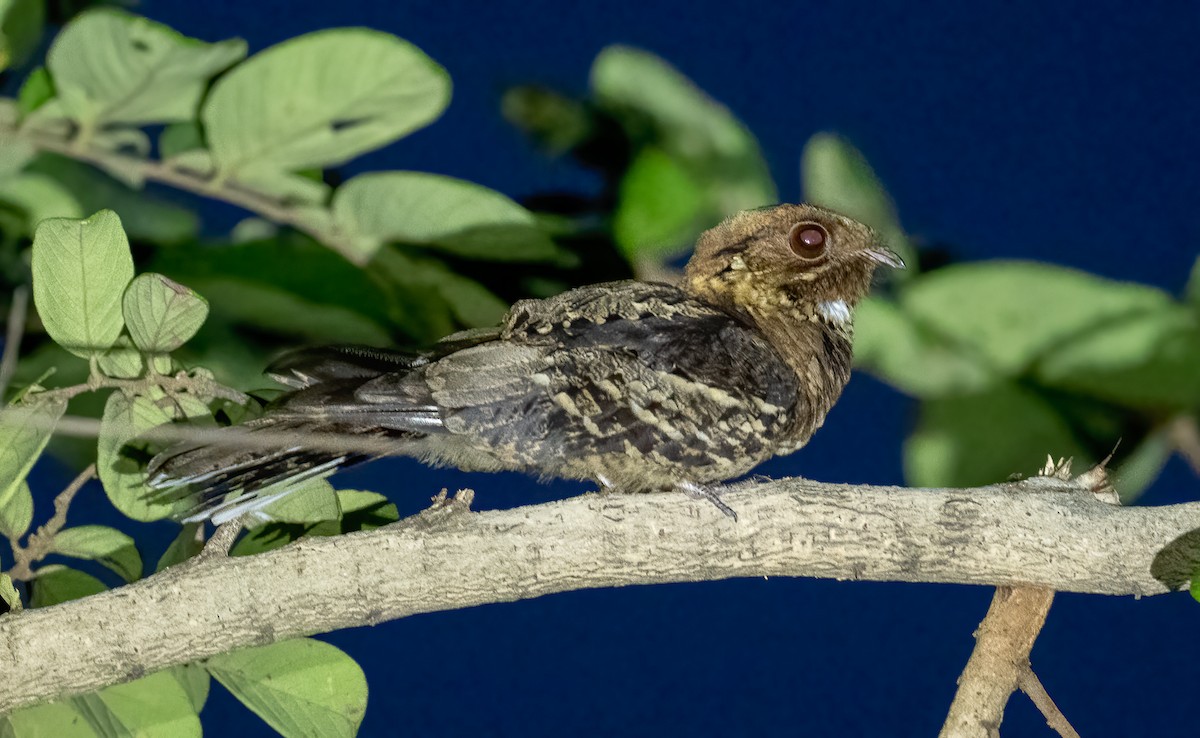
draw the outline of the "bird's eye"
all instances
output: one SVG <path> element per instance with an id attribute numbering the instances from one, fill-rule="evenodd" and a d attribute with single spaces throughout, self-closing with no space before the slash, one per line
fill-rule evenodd
<path id="1" fill-rule="evenodd" d="M 795 224 L 789 232 L 789 241 L 792 251 L 802 258 L 811 260 L 821 257 L 825 252 L 828 240 L 828 234 L 822 226 L 816 223 L 808 222 Z"/>

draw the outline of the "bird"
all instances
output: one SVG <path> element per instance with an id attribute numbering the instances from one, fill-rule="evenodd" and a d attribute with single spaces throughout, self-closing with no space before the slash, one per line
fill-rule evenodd
<path id="1" fill-rule="evenodd" d="M 353 345 L 300 349 L 268 366 L 267 374 L 288 388 L 260 417 L 242 424 L 228 442 L 183 443 L 163 449 L 147 466 L 147 484 L 160 499 L 180 502 L 177 520 L 221 523 L 258 510 L 306 481 L 378 456 L 398 455 L 470 471 L 516 470 L 540 477 L 591 480 L 604 489 L 625 492 L 675 491 L 709 501 L 736 521 L 736 513 L 720 499 L 721 483 L 742 476 L 765 460 L 801 449 L 822 424 L 851 376 L 854 307 L 868 294 L 877 266 L 904 268 L 903 260 L 866 225 L 822 207 L 801 202 L 738 212 L 700 235 L 678 285 L 630 280 L 582 286 L 548 298 L 516 301 L 497 327 L 459 331 L 420 354 Z M 303 441 L 308 437 L 351 438 L 344 449 Z M 355 450 L 354 438 L 372 442 L 368 451 Z"/>

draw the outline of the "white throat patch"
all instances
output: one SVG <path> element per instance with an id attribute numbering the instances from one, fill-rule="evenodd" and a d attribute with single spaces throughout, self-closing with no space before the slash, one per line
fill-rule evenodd
<path id="1" fill-rule="evenodd" d="M 817 304 L 817 308 L 819 313 L 827 320 L 836 324 L 841 325 L 850 322 L 851 318 L 851 311 L 848 305 L 844 300 L 838 299 L 839 300 L 823 301 Z"/>

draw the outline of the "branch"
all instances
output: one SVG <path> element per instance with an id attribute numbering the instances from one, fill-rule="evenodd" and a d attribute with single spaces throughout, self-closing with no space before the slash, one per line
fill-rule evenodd
<path id="1" fill-rule="evenodd" d="M 128 180 L 157 182 L 185 191 L 231 204 L 255 213 L 278 224 L 287 225 L 307 234 L 358 266 L 365 265 L 364 255 L 345 242 L 332 224 L 321 218 L 314 217 L 311 208 L 293 207 L 233 181 L 216 179 L 159 161 L 132 156 L 92 146 L 81 145 L 75 141 L 48 131 L 0 125 L 0 137 L 16 137 L 39 150 L 53 153 L 90 164 L 105 170 L 125 173 Z"/>
<path id="2" fill-rule="evenodd" d="M 681 494 L 587 495 L 541 505 L 485 513 L 449 512 L 461 506 L 445 506 L 373 531 L 303 541 L 252 557 L 204 557 L 118 589 L 60 605 L 0 617 L 0 713 L 44 700 L 88 691 L 238 648 L 426 613 L 599 587 L 772 576 L 1036 586 L 1049 589 L 1117 595 L 1153 595 L 1171 589 L 1156 577 L 1194 569 L 1196 547 L 1172 549 L 1200 524 L 1200 502 L 1153 508 L 1122 508 L 1103 503 L 1078 483 L 1035 477 L 1024 482 L 973 489 L 932 490 L 826 484 L 799 479 L 737 485 L 722 497 L 740 513 L 736 525 L 704 501 L 691 501 Z M 1161 572 L 1163 547 L 1175 551 Z M 85 643 L 88 659 L 78 657 Z"/>
<path id="3" fill-rule="evenodd" d="M 976 633 L 976 646 L 959 680 L 959 686 L 940 734 L 945 738 L 997 738 L 1006 703 L 1017 687 L 1023 672 L 1029 672 L 1029 653 L 1043 626 L 1054 596 L 1054 590 L 1028 587 L 999 587 L 996 592 L 988 612 Z"/>
<path id="4" fill-rule="evenodd" d="M 1018 678 L 1018 687 L 1027 694 L 1035 705 L 1047 720 L 1048 725 L 1063 738 L 1081 738 L 1078 732 L 1074 729 L 1061 711 L 1050 697 L 1047 691 L 1030 666 L 1026 663 Z"/>
<path id="5" fill-rule="evenodd" d="M 10 381 L 16 370 L 19 349 L 23 334 L 27 315 L 29 296 L 29 287 L 23 284 L 17 286 L 12 293 L 10 309 L 7 318 L 3 352 L 0 356 L 0 403 L 2 403 Z"/>
<path id="6" fill-rule="evenodd" d="M 55 512 L 45 525 L 39 527 L 37 531 L 29 536 L 24 547 L 20 547 L 14 538 L 12 545 L 15 564 L 7 573 L 14 580 L 28 581 L 33 575 L 32 565 L 52 552 L 55 537 L 65 525 L 68 510 L 76 494 L 96 474 L 96 465 L 93 463 L 80 472 L 66 488 L 55 497 L 54 504 Z"/>

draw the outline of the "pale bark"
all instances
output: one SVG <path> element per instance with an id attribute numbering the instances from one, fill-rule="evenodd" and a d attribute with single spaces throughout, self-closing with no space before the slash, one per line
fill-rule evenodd
<path id="1" fill-rule="evenodd" d="M 1077 483 L 1038 477 L 1023 483 L 964 490 L 929 490 L 823 484 L 799 479 L 743 485 L 723 497 L 740 515 L 736 524 L 709 504 L 679 494 L 584 496 L 537 506 L 483 513 L 436 509 L 377 531 L 303 541 L 262 555 L 242 558 L 207 556 L 130 585 L 67 604 L 0 616 L 0 712 L 59 696 L 90 691 L 157 670 L 238 648 L 429 612 L 536 597 L 556 592 L 611 586 L 774 576 L 1031 586 L 1054 590 L 1117 595 L 1153 595 L 1184 586 L 1197 561 L 1195 528 L 1200 528 L 1200 502 L 1156 508 L 1121 508 L 1103 503 Z"/>

